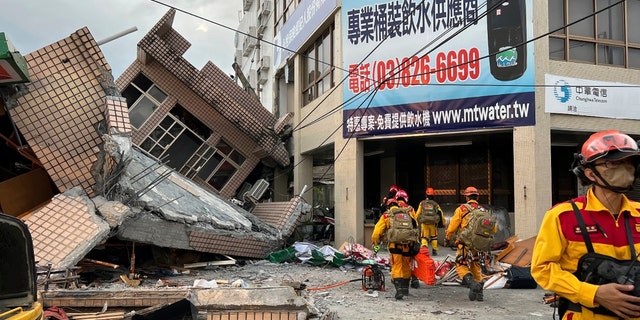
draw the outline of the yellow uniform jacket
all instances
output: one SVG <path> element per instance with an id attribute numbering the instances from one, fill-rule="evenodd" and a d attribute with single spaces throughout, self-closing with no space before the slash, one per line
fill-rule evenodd
<path id="1" fill-rule="evenodd" d="M 552 291 L 571 301 L 590 308 L 598 307 L 593 300 L 598 286 L 581 281 L 573 274 L 577 269 L 579 259 L 588 252 L 574 212 L 570 202 L 564 202 L 556 205 L 546 212 L 539 230 L 534 246 L 531 265 L 531 273 L 538 284 L 546 290 Z M 629 215 L 632 234 L 636 252 L 640 252 L 640 203 L 628 200 L 624 195 L 620 213 L 616 218 L 593 194 L 593 189 L 589 189 L 586 196 L 574 199 L 578 209 L 584 209 L 582 216 L 595 252 L 621 260 L 630 260 L 636 258 L 631 256 L 623 215 Z M 582 318 L 607 319 L 612 318 L 602 315 L 593 315 L 590 311 L 583 308 Z"/>

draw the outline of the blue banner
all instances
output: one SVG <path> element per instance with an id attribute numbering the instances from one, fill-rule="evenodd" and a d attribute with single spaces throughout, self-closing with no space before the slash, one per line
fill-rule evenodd
<path id="1" fill-rule="evenodd" d="M 345 138 L 349 137 L 409 133 L 413 134 L 431 132 L 462 130 L 473 128 L 494 128 L 535 125 L 534 98 L 534 92 L 522 93 L 440 101 L 421 102 L 391 106 L 374 107 L 343 110 L 343 118 L 345 122 L 342 133 Z"/>

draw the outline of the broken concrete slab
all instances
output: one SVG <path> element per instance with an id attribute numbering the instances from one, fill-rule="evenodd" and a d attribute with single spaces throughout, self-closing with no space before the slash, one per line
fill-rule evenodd
<path id="1" fill-rule="evenodd" d="M 110 227 L 102 218 L 96 215 L 94 206 L 90 199 L 83 192 L 79 187 L 65 193 L 56 195 L 49 204 L 33 212 L 25 222 L 29 228 L 33 239 L 35 258 L 39 265 L 51 264 L 53 269 L 64 269 L 75 265 L 89 252 L 97 245 L 108 237 Z"/>
<path id="2" fill-rule="evenodd" d="M 304 299 L 297 295 L 294 289 L 288 286 L 281 287 L 241 288 L 224 288 L 193 290 L 190 293 L 190 299 L 193 304 L 200 309 L 215 310 L 233 310 L 242 309 L 246 310 L 255 309 L 274 309 L 303 310 L 307 307 Z"/>
<path id="3" fill-rule="evenodd" d="M 68 308 L 101 308 L 106 304 L 110 309 L 127 308 L 143 308 L 174 303 L 183 299 L 187 299 L 199 310 L 213 311 L 254 310 L 277 310 L 301 312 L 306 314 L 310 313 L 306 302 L 302 297 L 298 296 L 293 288 L 288 286 L 280 287 L 246 288 L 224 288 L 202 289 L 190 287 L 186 288 L 166 288 L 162 289 L 154 288 L 142 288 L 123 290 L 58 290 L 42 292 L 41 296 L 44 307 L 61 306 Z"/>
<path id="4" fill-rule="evenodd" d="M 88 210 L 95 221 L 72 234 L 70 230 L 61 229 L 58 221 L 45 219 L 42 215 L 26 218 L 34 228 L 38 228 L 34 241 L 40 264 L 52 263 L 55 268 L 69 267 L 76 263 L 108 234 L 113 231 L 119 239 L 160 246 L 262 259 L 278 248 L 291 233 L 300 213 L 299 206 L 285 212 L 268 212 L 283 215 L 282 221 L 272 225 L 215 193 L 132 148 L 134 131 L 129 120 L 127 100 L 121 96 L 110 72 L 110 68 L 88 29 L 82 28 L 68 37 L 25 56 L 33 79 L 16 95 L 12 110 L 17 127 L 57 188 L 64 193 L 78 187 L 90 198 L 78 202 L 96 201 L 97 209 L 91 204 L 82 205 L 68 199 L 69 195 L 55 197 L 55 202 L 42 209 L 49 215 L 72 220 L 78 215 L 78 221 L 64 223 L 70 225 L 81 224 L 89 220 L 81 211 Z M 210 62 L 198 76 L 202 81 L 196 86 L 181 73 L 185 69 L 177 68 L 173 62 L 160 66 L 174 72 L 176 79 L 185 81 L 204 103 L 223 114 L 222 123 L 212 122 L 208 125 L 232 131 L 240 113 L 254 119 L 241 128 L 242 141 L 251 146 L 258 142 L 260 153 L 283 166 L 289 165 L 289 154 L 270 128 L 277 120 L 258 103 L 247 105 L 241 98 L 244 93 L 229 79 L 224 80 L 235 89 L 233 97 L 225 95 L 228 90 L 216 87 L 216 95 L 210 97 L 203 88 L 215 87 L 224 75 Z M 171 25 L 176 10 L 171 10 L 145 39 L 155 39 L 158 28 Z M 261 159 L 246 151 L 248 162 L 238 172 L 249 173 Z M 140 52 L 151 58 L 160 54 L 142 40 Z M 180 35 L 171 30 L 172 36 L 162 41 L 167 46 L 182 42 Z M 68 248 L 56 251 L 51 248 L 52 244 L 64 247 L 56 241 L 63 241 Z M 225 98 L 224 104 L 216 99 L 218 93 Z M 180 65 L 188 65 L 187 61 L 180 57 Z M 228 188 L 226 195 L 232 194 L 233 188 Z M 170 93 L 177 97 L 185 92 Z"/>

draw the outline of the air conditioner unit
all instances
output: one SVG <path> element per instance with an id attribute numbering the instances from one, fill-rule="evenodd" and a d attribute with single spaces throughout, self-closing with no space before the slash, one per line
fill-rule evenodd
<path id="1" fill-rule="evenodd" d="M 266 18 L 270 15 L 271 11 L 272 4 L 271 1 L 267 0 L 266 0 L 264 1 L 263 1 L 260 14 Z"/>
<path id="2" fill-rule="evenodd" d="M 258 66 L 260 71 L 266 73 L 269 69 L 271 64 L 270 57 L 271 56 L 263 56 Z"/>
<path id="3" fill-rule="evenodd" d="M 253 3 L 253 0 L 243 0 L 243 9 L 244 11 L 248 11 Z"/>
<path id="4" fill-rule="evenodd" d="M 264 84 L 267 82 L 268 78 L 268 71 L 263 71 L 260 69 L 258 69 L 257 72 L 257 79 L 258 83 L 263 84 Z"/>
<path id="5" fill-rule="evenodd" d="M 254 203 L 257 203 L 259 199 L 263 196 L 265 192 L 268 188 L 269 187 L 269 183 L 265 180 L 263 179 L 259 179 L 251 188 L 250 190 L 244 193 L 243 198 L 250 201 Z"/>
<path id="6" fill-rule="evenodd" d="M 260 35 L 262 35 L 266 29 L 267 27 L 267 25 L 268 17 L 267 17 L 260 15 L 259 17 L 258 15 L 258 20 L 257 33 Z"/>
<path id="7" fill-rule="evenodd" d="M 247 57 L 249 56 L 254 47 L 254 45 L 251 45 L 248 37 L 246 37 L 243 42 L 243 45 L 242 56 Z"/>
<path id="8" fill-rule="evenodd" d="M 256 69 L 250 69 L 249 74 L 249 83 L 252 88 L 256 88 L 258 83 L 258 73 Z"/>
<path id="9" fill-rule="evenodd" d="M 249 29 L 248 34 L 250 35 L 247 37 L 251 38 L 254 42 L 257 41 L 257 28 L 254 26 L 250 26 Z"/>

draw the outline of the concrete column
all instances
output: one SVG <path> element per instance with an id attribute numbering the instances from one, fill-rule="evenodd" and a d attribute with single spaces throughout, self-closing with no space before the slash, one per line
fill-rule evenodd
<path id="1" fill-rule="evenodd" d="M 301 193 L 306 184 L 306 193 L 301 195 L 309 205 L 313 205 L 313 157 L 302 154 L 301 146 L 304 144 L 302 142 L 303 130 L 295 130 L 292 135 L 293 143 L 293 152 L 294 156 L 293 163 L 293 168 L 294 186 L 293 195 L 295 196 Z M 294 81 L 293 88 L 293 105 L 298 109 L 303 105 L 302 100 L 302 81 Z M 302 62 L 299 56 L 294 60 L 295 79 L 302 79 Z M 301 116 L 301 112 L 294 112 L 293 122 L 294 127 L 302 121 Z"/>
<path id="2" fill-rule="evenodd" d="M 364 205 L 363 164 L 363 142 L 355 139 L 336 139 L 335 140 L 335 175 L 335 189 L 334 193 L 335 197 L 335 244 L 336 248 L 351 238 L 358 243 L 364 243 Z"/>
<path id="3" fill-rule="evenodd" d="M 515 127 L 513 132 L 514 166 L 514 215 L 515 225 L 513 231 L 520 239 L 526 239 L 536 235 L 540 224 L 545 213 L 551 206 L 551 178 L 550 131 L 546 129 L 531 126 L 527 127 Z"/>

